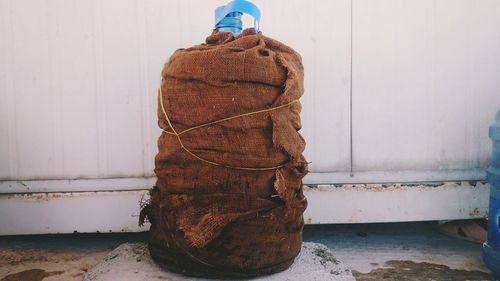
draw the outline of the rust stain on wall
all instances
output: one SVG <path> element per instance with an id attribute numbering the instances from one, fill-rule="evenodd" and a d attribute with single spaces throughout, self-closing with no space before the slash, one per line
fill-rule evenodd
<path id="1" fill-rule="evenodd" d="M 474 217 L 480 216 L 479 215 L 480 213 L 479 208 L 475 208 L 469 212 L 469 216 Z"/>

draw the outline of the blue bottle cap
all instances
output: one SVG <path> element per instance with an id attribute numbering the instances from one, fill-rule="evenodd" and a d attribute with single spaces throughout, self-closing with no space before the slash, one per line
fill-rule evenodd
<path id="1" fill-rule="evenodd" d="M 218 31 L 228 32 L 232 32 L 235 37 L 240 33 L 242 29 L 242 25 L 241 16 L 244 13 L 251 15 L 254 19 L 254 28 L 256 33 L 259 33 L 259 24 L 261 13 L 258 7 L 252 3 L 248 1 L 244 0 L 233 0 L 233 1 L 224 6 L 221 6 L 215 9 L 215 29 Z"/>

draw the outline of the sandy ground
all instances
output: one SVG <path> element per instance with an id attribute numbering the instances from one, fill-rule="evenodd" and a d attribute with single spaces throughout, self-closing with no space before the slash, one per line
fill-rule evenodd
<path id="1" fill-rule="evenodd" d="M 96 264 L 111 251 L 119 245 L 126 242 L 144 241 L 147 235 L 143 234 L 80 234 L 58 235 L 23 236 L 0 237 L 0 281 L 76 281 L 82 280 L 85 273 Z"/>
<path id="2" fill-rule="evenodd" d="M 461 240 L 444 235 L 435 230 L 432 221 L 423 223 L 362 224 L 352 225 L 319 225 L 307 226 L 304 232 L 304 240 L 326 244 L 341 262 L 352 270 L 357 280 L 396 280 L 400 281 L 447 280 L 496 280 L 483 265 L 481 258 L 481 244 Z M 143 241 L 147 238 L 145 233 L 133 234 L 80 234 L 0 237 L 0 281 L 81 281 L 84 273 L 94 266 L 108 253 L 122 243 Z"/>
<path id="3" fill-rule="evenodd" d="M 85 276 L 84 281 L 166 281 L 212 281 L 213 279 L 202 278 L 198 277 L 189 277 L 163 270 L 163 269 L 154 263 L 149 254 L 146 243 L 141 242 L 137 243 L 124 243 L 114 250 L 95 267 L 88 272 Z M 332 252 L 325 246 L 319 243 L 307 242 L 303 242 L 300 254 L 296 257 L 295 261 L 287 270 L 274 274 L 248 279 L 239 279 L 242 281 L 351 281 L 356 281 L 351 271 L 344 266 L 334 257 Z M 235 281 L 231 279 L 227 281 Z"/>

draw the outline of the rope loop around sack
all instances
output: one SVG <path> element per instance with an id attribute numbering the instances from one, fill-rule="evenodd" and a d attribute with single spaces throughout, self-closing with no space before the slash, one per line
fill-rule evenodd
<path id="1" fill-rule="evenodd" d="M 288 103 L 278 106 L 274 107 L 241 114 L 225 118 L 218 120 L 205 123 L 191 127 L 180 132 L 176 131 L 169 118 L 164 106 L 162 90 L 161 84 L 160 82 L 159 93 L 159 101 L 162 111 L 171 130 L 172 131 L 162 130 L 166 133 L 176 136 L 180 146 L 183 150 L 195 158 L 203 162 L 213 165 L 228 168 L 242 170 L 259 171 L 272 170 L 280 168 L 286 165 L 288 161 L 282 164 L 276 166 L 270 167 L 244 167 L 227 165 L 206 159 L 194 153 L 187 148 L 184 144 L 181 138 L 181 135 L 190 131 L 209 126 L 234 119 L 243 117 L 272 111 L 287 107 L 299 101 L 298 100 L 294 100 Z M 161 77 L 162 82 L 164 77 Z"/>

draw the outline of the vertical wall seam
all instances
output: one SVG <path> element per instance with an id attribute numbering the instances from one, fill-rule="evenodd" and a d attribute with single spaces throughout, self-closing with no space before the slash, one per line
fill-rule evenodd
<path id="1" fill-rule="evenodd" d="M 314 80 L 312 80 L 312 92 L 313 98 L 312 96 L 311 103 L 312 107 L 310 111 L 310 120 L 312 120 L 311 129 L 310 128 L 311 136 L 311 143 L 315 143 L 318 138 L 316 133 L 317 123 L 317 110 L 316 112 L 317 104 L 316 100 L 317 92 L 317 80 L 318 80 L 317 76 L 318 70 L 317 72 L 318 65 L 317 60 L 318 46 L 316 42 L 313 42 L 314 47 L 313 52 L 313 68 L 312 66 L 313 71 L 310 77 L 314 77 Z M 311 150 L 312 158 L 311 164 L 314 166 L 314 161 L 318 159 L 318 149 L 314 148 Z M 317 18 L 313 16 L 313 30 L 317 30 Z M 316 12 L 317 8 L 317 1 L 312 1 L 313 8 Z"/>
<path id="2" fill-rule="evenodd" d="M 60 65 L 56 50 L 57 44 L 57 33 L 58 25 L 57 10 L 54 14 L 52 11 L 59 8 L 55 5 L 51 5 L 51 1 L 45 1 L 45 6 L 47 41 L 47 49 L 48 65 L 49 69 L 48 74 L 48 79 L 50 94 L 48 98 L 51 102 L 51 111 L 52 139 L 52 163 L 50 163 L 53 176 L 66 175 L 66 171 L 64 163 L 64 145 L 64 141 L 62 127 L 62 110 L 61 85 L 59 80 L 58 69 Z"/>
<path id="3" fill-rule="evenodd" d="M 141 116 L 142 155 L 142 176 L 149 176 L 153 168 L 151 162 L 150 156 L 151 138 L 151 126 L 149 101 L 150 99 L 150 88 L 148 82 L 148 63 L 147 59 L 148 55 L 147 36 L 147 28 L 146 6 L 147 4 L 141 1 L 136 1 L 136 5 L 141 5 L 137 9 L 137 19 L 139 43 L 140 85 Z"/>
<path id="4" fill-rule="evenodd" d="M 96 135 L 97 147 L 97 170 L 98 176 L 107 175 L 108 167 L 106 133 L 106 116 L 104 98 L 105 93 L 104 90 L 104 84 L 103 47 L 103 34 L 101 1 L 93 1 L 93 33 L 94 65 L 95 70 L 94 75 L 95 91 L 96 125 L 97 131 Z"/>
<path id="5" fill-rule="evenodd" d="M 353 151 L 353 30 L 354 32 L 353 25 L 353 4 L 354 0 L 351 0 L 350 13 L 350 80 L 349 103 L 349 111 L 350 115 L 349 119 L 349 123 L 350 137 L 349 135 L 350 142 L 349 147 L 350 145 L 350 176 L 352 177 L 354 176 Z"/>
<path id="6" fill-rule="evenodd" d="M 11 33 L 3 38 L 10 41 L 9 47 L 6 48 L 10 54 L 4 54 L 8 63 L 7 69 L 9 70 L 7 74 L 10 79 L 11 87 L 9 93 L 6 93 L 9 106 L 7 117 L 8 126 L 9 150 L 9 174 L 8 178 L 19 179 L 19 153 L 16 139 L 17 135 L 17 126 L 16 85 L 14 69 L 15 55 L 13 51 L 15 49 L 14 26 L 12 17 L 13 13 L 12 2 L 8 0 L 3 3 L 8 6 L 4 9 L 7 25 L 6 30 Z"/>

